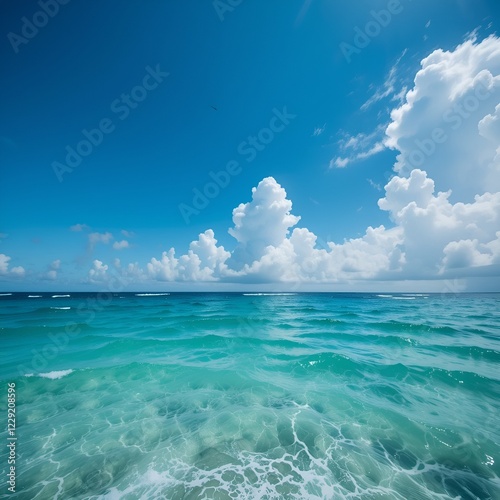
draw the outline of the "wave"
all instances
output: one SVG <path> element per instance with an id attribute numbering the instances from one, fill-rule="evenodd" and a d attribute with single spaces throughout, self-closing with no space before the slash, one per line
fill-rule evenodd
<path id="1" fill-rule="evenodd" d="M 59 379 L 73 373 L 74 370 L 70 369 L 67 370 L 53 371 L 52 372 L 42 373 L 37 374 L 36 376 L 44 378 L 53 379 L 51 380 Z M 26 377 L 32 377 L 36 375 L 32 373 L 31 373 L 27 374 L 26 373 Z"/>
<path id="2" fill-rule="evenodd" d="M 169 293 L 137 293 L 134 295 L 140 297 L 153 296 L 166 296 L 171 294 Z"/>
<path id="3" fill-rule="evenodd" d="M 303 321 L 309 325 L 319 325 L 321 326 L 326 325 L 343 324 L 347 323 L 345 321 L 335 318 L 313 318 L 309 319 L 305 318 Z"/>
<path id="4" fill-rule="evenodd" d="M 40 298 L 43 296 L 41 295 L 28 295 L 28 298 Z"/>
<path id="5" fill-rule="evenodd" d="M 290 296 L 297 295 L 297 293 L 292 293 L 289 292 L 285 293 L 244 293 L 241 295 L 246 296 Z"/>
<path id="6" fill-rule="evenodd" d="M 52 298 L 67 298 L 71 296 L 69 294 L 65 294 L 63 295 L 52 295 Z"/>
<path id="7" fill-rule="evenodd" d="M 427 298 L 430 296 L 426 294 L 402 294 L 398 296 L 390 295 L 392 294 L 377 294 L 376 296 L 380 298 L 390 298 L 396 300 L 413 300 L 417 298 Z"/>
<path id="8" fill-rule="evenodd" d="M 398 332 L 429 333 L 427 334 L 435 333 L 443 335 L 450 335 L 459 334 L 461 331 L 449 326 L 442 326 L 423 323 L 414 323 L 394 320 L 392 321 L 385 321 L 364 323 L 364 326 L 370 329 L 374 329 L 380 332 L 380 331 L 384 333 L 394 331 Z"/>
<path id="9" fill-rule="evenodd" d="M 11 293 L 0 293 L 0 296 L 10 296 L 14 294 Z"/>
<path id="10" fill-rule="evenodd" d="M 50 309 L 59 310 L 69 310 L 72 308 L 68 306 L 66 307 L 50 307 Z"/>

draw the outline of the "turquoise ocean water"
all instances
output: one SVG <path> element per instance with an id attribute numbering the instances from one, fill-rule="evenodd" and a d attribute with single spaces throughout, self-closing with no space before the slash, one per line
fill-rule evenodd
<path id="1" fill-rule="evenodd" d="M 500 296 L 496 294 L 445 295 L 409 294 L 132 294 L 25 293 L 0 296 L 0 331 L 2 346 L 0 413 L 6 421 L 2 425 L 1 498 L 24 499 L 202 499 L 206 498 L 229 499 L 500 499 Z M 16 383 L 16 493 L 7 492 L 7 383 Z"/>

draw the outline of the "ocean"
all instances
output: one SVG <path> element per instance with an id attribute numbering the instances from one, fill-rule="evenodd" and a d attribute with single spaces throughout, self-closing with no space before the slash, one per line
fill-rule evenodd
<path id="1" fill-rule="evenodd" d="M 0 413 L 2 417 L 1 498 L 24 499 L 409 499 L 500 499 L 500 294 L 190 293 L 31 293 L 0 294 L 0 331 L 2 346 Z M 15 426 L 7 427 L 8 408 L 15 408 Z M 14 459 L 15 474 L 10 474 L 9 457 Z M 9 480 L 16 486 L 8 492 Z"/>

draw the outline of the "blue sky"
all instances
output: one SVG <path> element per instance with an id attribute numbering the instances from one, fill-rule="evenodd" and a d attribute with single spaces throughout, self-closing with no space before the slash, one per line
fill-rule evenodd
<path id="1" fill-rule="evenodd" d="M 498 270 L 494 227 L 482 240 L 471 234 L 453 235 L 444 242 L 428 271 L 419 272 L 411 262 L 411 243 L 400 235 L 388 235 L 393 245 L 375 270 L 349 261 L 359 248 L 339 247 L 333 260 L 345 259 L 341 267 L 320 271 L 323 254 L 315 253 L 315 272 L 288 274 L 286 269 L 299 266 L 299 245 L 293 246 L 291 261 L 286 246 L 294 227 L 306 229 L 317 236 L 315 250 L 330 252 L 334 245 L 366 237 L 367 228 L 408 227 L 391 208 L 381 209 L 377 201 L 385 196 L 384 187 L 394 175 L 410 180 L 410 170 L 394 169 L 398 154 L 404 154 L 404 131 L 424 124 L 432 131 L 431 112 L 398 125 L 389 147 L 385 128 L 395 120 L 389 112 L 403 105 L 425 58 L 438 49 L 456 54 L 453 65 L 460 59 L 457 47 L 471 40 L 471 57 L 482 58 L 481 42 L 499 32 L 500 8 L 496 0 L 444 0 L 439 2 L 400 0 L 342 1 L 312 0 L 290 1 L 283 4 L 262 1 L 204 2 L 194 8 L 184 2 L 110 2 L 90 4 L 75 0 L 66 3 L 46 2 L 53 16 L 43 15 L 42 2 L 1 1 L 2 57 L 0 143 L 0 282 L 1 290 L 104 289 L 112 274 L 125 276 L 127 289 L 169 289 L 182 282 L 182 289 L 217 289 L 221 282 L 235 288 L 297 286 L 336 289 L 390 288 L 409 280 L 427 284 L 463 278 L 466 287 L 491 289 L 488 278 Z M 177 258 L 188 253 L 190 243 L 211 228 L 217 241 L 195 271 L 165 273 L 165 258 L 157 273 L 154 261 L 174 246 Z M 480 186 L 474 192 L 460 189 L 468 180 L 449 171 L 432 172 L 424 165 L 417 165 L 435 180 L 435 193 L 452 189 L 450 203 L 470 203 L 486 189 Z M 203 191 L 212 180 L 210 174 L 225 170 L 232 160 L 234 173 L 207 206 L 186 218 L 186 206 L 193 206 L 194 188 Z M 68 147 L 76 149 L 85 138 L 83 130 L 91 131 L 102 125 L 106 133 L 93 132 L 97 142 L 75 168 L 64 167 Z M 301 216 L 300 222 L 286 227 L 279 242 L 273 235 L 281 233 L 281 220 L 252 217 L 258 212 L 271 213 L 275 199 L 293 201 L 293 208 L 284 202 L 282 216 Z M 241 212 L 247 223 L 237 239 L 227 231 L 236 226 L 231 214 L 238 205 L 251 202 L 253 187 L 265 200 Z M 481 117 L 492 116 L 499 101 L 495 80 Z M 264 268 L 267 256 L 275 269 L 278 259 L 284 270 L 274 275 Z M 270 257 L 269 244 L 288 257 Z M 364 47 L 356 46 L 355 34 L 364 33 Z M 416 175 L 414 182 L 424 191 L 426 181 Z M 228 254 L 212 259 L 220 246 Z M 360 261 L 375 261 L 370 250 Z M 495 64 L 489 70 L 494 79 L 499 75 Z M 454 162 L 443 147 L 438 152 Z M 356 49 L 346 57 L 347 44 Z M 251 147 L 252 135 L 260 142 Z M 267 133 L 272 122 L 277 131 Z"/>

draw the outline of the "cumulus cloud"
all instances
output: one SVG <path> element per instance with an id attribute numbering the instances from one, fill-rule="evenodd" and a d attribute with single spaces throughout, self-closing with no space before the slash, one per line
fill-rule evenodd
<path id="1" fill-rule="evenodd" d="M 365 279 L 374 278 L 382 271 L 399 268 L 403 259 L 398 245 L 401 241 L 401 233 L 399 229 L 386 230 L 384 226 L 376 228 L 369 227 L 363 237 L 348 240 L 340 244 L 328 242 L 324 248 L 319 248 L 317 244 L 317 236 L 306 228 L 295 228 L 290 237 L 283 240 L 280 245 L 267 247 L 263 256 L 251 264 L 246 264 L 238 274 L 238 279 L 242 281 L 259 282 L 289 282 L 328 283 L 343 282 L 353 279 Z"/>
<path id="2" fill-rule="evenodd" d="M 346 241 L 340 244 L 329 242 L 318 248 L 317 236 L 306 228 L 295 228 L 290 235 L 290 229 L 300 221 L 300 217 L 291 214 L 292 202 L 287 197 L 285 189 L 271 176 L 262 180 L 252 191 L 252 200 L 235 208 L 233 212 L 234 227 L 228 230 L 238 243 L 232 253 L 218 245 L 213 230 L 207 230 L 191 243 L 186 254 L 177 256 L 174 248 L 163 252 L 160 258 L 153 257 L 143 270 L 136 264 L 124 269 L 119 260 L 115 259 L 115 268 L 123 276 L 133 277 L 140 280 L 150 280 L 171 282 L 178 281 L 294 282 L 303 281 L 314 283 L 344 281 L 351 278 L 357 279 L 375 277 L 379 272 L 400 269 L 405 258 L 399 246 L 402 240 L 402 228 L 386 229 L 382 226 L 375 228 L 369 227 L 363 237 Z M 95 261 L 89 276 L 91 281 L 103 280 L 106 270 L 101 261 Z"/>
<path id="3" fill-rule="evenodd" d="M 149 276 L 154 279 L 161 281 L 175 281 L 178 277 L 178 273 L 177 269 L 178 261 L 175 257 L 175 249 L 171 248 L 168 252 L 164 251 L 160 259 L 152 258 L 150 262 L 147 265 L 147 271 Z"/>
<path id="4" fill-rule="evenodd" d="M 113 248 L 116 250 L 121 250 L 129 247 L 129 242 L 126 240 L 122 240 L 120 241 L 115 241 L 113 244 Z"/>
<path id="5" fill-rule="evenodd" d="M 488 244 L 483 245 L 476 239 L 472 240 L 468 239 L 466 240 L 452 241 L 446 245 L 443 251 L 445 255 L 443 259 L 443 267 L 449 269 L 476 267 L 490 265 L 494 262 L 493 261 L 498 259 L 498 253 L 496 256 L 490 251 L 484 251 L 489 249 Z"/>
<path id="6" fill-rule="evenodd" d="M 435 193 L 435 184 L 424 171 L 414 169 L 407 178 L 397 176 L 391 179 L 385 187 L 385 196 L 379 200 L 379 208 L 388 211 L 395 227 L 387 229 L 383 226 L 368 228 L 364 236 L 339 243 L 329 242 L 322 249 L 316 246 L 317 236 L 305 228 L 295 228 L 290 237 L 283 237 L 281 243 L 267 246 L 260 259 L 247 263 L 239 274 L 240 277 L 255 277 L 262 281 L 307 281 L 316 282 L 382 278 L 405 279 L 436 278 L 457 267 L 466 268 L 469 276 L 475 275 L 474 267 L 499 263 L 500 193 L 477 195 L 472 203 L 450 203 L 450 191 Z"/>
<path id="7" fill-rule="evenodd" d="M 160 259 L 153 258 L 147 265 L 147 274 L 150 278 L 162 281 L 212 281 L 217 279 L 224 275 L 227 271 L 226 260 L 230 257 L 230 253 L 225 250 L 222 246 L 217 246 L 217 241 L 215 238 L 213 230 L 210 229 L 200 234 L 198 240 L 191 242 L 188 253 L 177 258 L 175 256 L 175 249 L 171 248 L 168 252 L 163 252 Z"/>
<path id="8" fill-rule="evenodd" d="M 10 275 L 14 277 L 24 277 L 25 275 L 25 269 L 21 266 L 16 266 L 12 268 L 10 272 Z"/>
<path id="9" fill-rule="evenodd" d="M 300 218 L 291 214 L 292 202 L 287 199 L 285 190 L 271 177 L 267 177 L 252 189 L 252 202 L 242 203 L 233 210 L 233 219 L 234 227 L 229 229 L 229 234 L 237 240 L 238 244 L 231 258 L 231 267 L 237 268 L 246 263 L 254 261 L 262 257 L 267 246 L 277 246 L 286 238 L 290 228 L 294 226 L 299 222 Z"/>
<path id="10" fill-rule="evenodd" d="M 25 269 L 21 266 L 17 266 L 10 268 L 10 264 L 11 257 L 6 255 L 7 254 L 0 253 L 0 277 L 6 277 L 17 278 L 24 277 L 25 273 Z"/>
<path id="11" fill-rule="evenodd" d="M 236 243 L 231 252 L 219 245 L 212 230 L 207 230 L 191 243 L 186 254 L 178 256 L 173 248 L 150 260 L 144 269 L 136 263 L 123 268 L 118 260 L 114 267 L 122 274 L 142 280 L 172 281 L 283 282 L 332 283 L 362 280 L 452 279 L 457 277 L 498 276 L 500 271 L 500 39 L 492 36 L 478 43 L 472 38 L 452 51 L 437 50 L 423 60 L 412 89 L 406 95 L 406 102 L 392 112 L 390 125 L 378 128 L 373 134 L 344 137 L 341 146 L 347 154 L 331 161 L 338 167 L 378 152 L 379 148 L 389 147 L 399 152 L 395 168 L 397 174 L 384 186 L 384 195 L 378 202 L 378 207 L 388 213 L 392 227 L 368 227 L 363 236 L 339 242 L 322 242 L 309 228 L 299 227 L 300 217 L 292 213 L 292 203 L 283 187 L 272 177 L 264 178 L 252 191 L 251 200 L 236 207 L 232 212 L 233 226 L 228 230 Z M 88 275 L 91 280 L 103 279 L 109 267 L 96 259 Z M 110 243 L 111 233 L 94 233 L 96 242 Z M 383 144 L 380 139 L 381 132 L 388 136 Z M 0 271 L 8 267 L 0 259 Z M 413 165 L 420 158 L 425 166 Z M 374 99 L 386 97 L 375 93 Z"/>
<path id="12" fill-rule="evenodd" d="M 4 254 L 0 254 L 0 275 L 4 275 L 7 274 L 9 265 L 8 264 L 8 263 L 10 259 L 11 258 Z"/>
<path id="13" fill-rule="evenodd" d="M 104 233 L 93 232 L 88 235 L 88 239 L 90 248 L 93 249 L 96 244 L 98 243 L 109 244 L 113 238 L 112 234 L 108 232 Z"/>
<path id="14" fill-rule="evenodd" d="M 225 250 L 222 246 L 217 246 L 217 240 L 212 229 L 209 229 L 199 235 L 198 240 L 190 243 L 190 250 L 200 258 L 200 266 L 219 273 L 223 273 L 226 268 L 225 264 L 226 260 L 230 257 L 230 253 Z"/>
<path id="15" fill-rule="evenodd" d="M 48 267 L 48 271 L 42 276 L 42 279 L 44 279 L 53 281 L 57 279 L 61 264 L 61 260 L 57 259 L 52 262 Z"/>
<path id="16" fill-rule="evenodd" d="M 479 42 L 475 38 L 468 40 L 451 51 L 436 50 L 423 60 L 414 80 L 414 86 L 406 95 L 406 101 L 391 113 L 392 121 L 387 128 L 386 146 L 399 151 L 394 169 L 400 174 L 407 175 L 415 168 L 422 168 L 434 179 L 438 188 L 442 190 L 452 189 L 454 198 L 458 200 L 472 200 L 475 194 L 500 190 L 500 174 L 499 147 L 500 133 L 498 124 L 500 93 L 500 38 L 491 36 Z"/>
<path id="17" fill-rule="evenodd" d="M 500 175 L 500 104 L 498 104 L 493 113 L 487 115 L 479 122 L 478 127 L 479 134 L 490 142 L 492 147 L 496 147 L 495 154 L 490 165 L 491 171 L 497 175 Z"/>
<path id="18" fill-rule="evenodd" d="M 380 208 L 389 212 L 392 220 L 402 229 L 404 238 L 401 247 L 405 254 L 407 273 L 433 276 L 448 269 L 460 267 L 472 267 L 497 263 L 499 256 L 496 241 L 498 237 L 497 231 L 500 226 L 500 192 L 476 195 L 472 203 L 459 202 L 452 204 L 449 199 L 452 191 L 435 193 L 435 182 L 428 177 L 426 172 L 414 169 L 408 178 L 395 177 L 385 186 L 386 196 L 378 201 Z"/>
<path id="19" fill-rule="evenodd" d="M 213 230 L 207 230 L 191 243 L 187 254 L 177 257 L 174 248 L 162 253 L 161 258 L 152 258 L 143 271 L 136 262 L 123 269 L 119 260 L 115 260 L 115 267 L 125 276 L 141 280 L 172 281 L 232 281 L 246 283 L 284 282 L 333 283 L 373 279 L 434 279 L 448 276 L 453 270 L 462 269 L 462 276 L 474 276 L 476 268 L 500 263 L 500 193 L 486 193 L 476 196 L 473 203 L 451 203 L 449 199 L 451 191 L 435 193 L 435 184 L 425 171 L 414 169 L 408 177 L 394 176 L 385 187 L 385 196 L 378 201 L 379 208 L 388 212 L 395 227 L 369 227 L 362 237 L 350 239 L 340 243 L 330 242 L 318 244 L 318 237 L 306 227 L 289 230 L 299 222 L 300 218 L 292 214 L 292 202 L 287 198 L 286 191 L 272 177 L 264 178 L 252 192 L 252 200 L 237 207 L 233 212 L 234 227 L 229 230 L 238 243 L 232 253 L 217 245 Z M 88 276 L 94 283 L 104 277 L 108 267 L 96 259 Z"/>
<path id="20" fill-rule="evenodd" d="M 89 271 L 88 278 L 91 283 L 100 283 L 107 280 L 107 272 L 109 268 L 107 264 L 106 266 L 101 260 L 95 259 L 92 264 L 92 268 Z"/>

